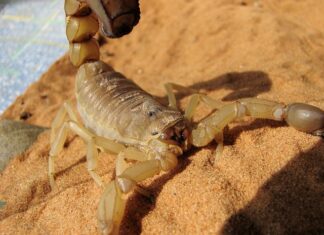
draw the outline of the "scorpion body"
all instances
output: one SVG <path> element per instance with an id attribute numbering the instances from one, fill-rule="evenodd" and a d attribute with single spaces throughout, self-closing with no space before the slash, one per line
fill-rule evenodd
<path id="1" fill-rule="evenodd" d="M 231 103 L 225 103 L 216 101 L 206 95 L 176 84 L 165 84 L 170 106 L 163 106 L 149 94 L 121 74 L 113 70 L 110 66 L 99 60 L 99 46 L 93 37 L 99 27 L 96 17 L 98 18 L 103 32 L 108 36 L 117 37 L 129 32 L 137 23 L 139 19 L 139 13 L 138 0 L 65 0 L 65 11 L 67 15 L 67 34 L 70 45 L 70 57 L 73 64 L 80 67 L 76 78 L 75 91 L 78 111 L 82 119 L 82 123 L 69 104 L 65 103 L 59 111 L 52 124 L 51 137 L 51 149 L 49 155 L 49 178 L 51 187 L 55 189 L 54 172 L 54 160 L 64 146 L 68 130 L 71 130 L 80 136 L 87 144 L 87 168 L 91 176 L 98 185 L 104 188 L 98 207 L 98 218 L 100 231 L 105 234 L 118 234 L 120 224 L 124 214 L 126 200 L 123 197 L 134 189 L 145 194 L 143 189 L 136 187 L 138 183 L 163 171 L 169 171 L 175 168 L 177 164 L 177 157 L 181 155 L 192 146 L 202 147 L 214 140 L 218 143 L 215 153 L 215 159 L 221 156 L 223 145 L 223 129 L 231 122 L 244 116 L 282 121 L 301 131 L 324 137 L 324 111 L 308 104 L 296 103 L 286 105 L 278 102 L 255 98 L 249 98 L 241 99 Z M 106 185 L 95 171 L 97 163 L 98 150 L 110 152 L 117 154 L 115 173 L 115 179 Z M 191 122 L 197 106 L 201 101 L 214 110 L 209 116 L 196 123 Z M 175 96 L 173 90 L 190 92 L 192 96 L 184 113 L 178 109 Z"/>
<path id="2" fill-rule="evenodd" d="M 81 68 L 78 73 L 76 83 L 76 95 L 78 102 L 78 110 L 86 127 L 90 128 L 95 133 L 100 136 L 120 142 L 127 145 L 133 145 L 140 148 L 144 148 L 152 136 L 156 136 L 170 126 L 174 126 L 176 123 L 183 122 L 183 116 L 180 112 L 160 104 L 150 95 L 137 86 L 133 81 L 126 78 L 121 74 L 115 71 L 104 63 L 98 62 L 97 66 L 101 66 L 102 70 L 93 76 L 89 76 L 88 70 L 90 65 L 86 65 Z"/>

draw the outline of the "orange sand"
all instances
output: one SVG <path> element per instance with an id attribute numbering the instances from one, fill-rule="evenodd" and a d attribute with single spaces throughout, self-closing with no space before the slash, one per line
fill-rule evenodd
<path id="1" fill-rule="evenodd" d="M 324 1 L 312 0 L 297 1 L 293 0 L 276 1 L 228 0 L 141 0 L 142 17 L 139 24 L 130 35 L 118 40 L 110 40 L 102 49 L 102 59 L 153 94 L 160 97 L 164 96 L 163 84 L 167 81 L 174 82 L 206 91 L 213 98 L 228 101 L 250 96 L 270 99 L 287 103 L 297 101 L 310 103 L 324 109 Z M 204 148 L 193 150 L 181 157 L 179 166 L 173 171 L 147 180 L 144 184 L 154 195 L 153 202 L 135 192 L 129 198 L 121 232 L 123 234 L 313 234 L 324 233 L 324 145 L 322 140 L 273 121 L 247 119 L 231 124 L 225 134 L 226 144 L 222 159 L 213 166 L 210 164 L 211 154 L 216 145 L 212 144 Z M 0 211 L 0 234 L 97 234 L 96 209 L 102 190 L 97 187 L 87 172 L 85 164 L 85 146 L 80 138 L 71 136 L 65 148 L 56 161 L 57 183 L 59 190 L 51 192 L 47 177 L 47 159 L 49 151 L 49 132 L 44 132 L 29 150 L 12 161 L 4 172 L 0 174 L 0 198 L 8 202 L 6 207 Z M 3 114 L 2 118 L 19 119 L 22 112 L 29 112 L 33 115 L 26 122 L 48 127 L 64 99 L 73 99 L 73 84 L 76 71 L 65 57 L 58 61 Z M 113 178 L 114 156 L 100 153 L 99 172 L 107 182 Z M 208 109 L 202 107 L 201 115 L 208 114 Z M 186 96 L 181 103 L 183 107 L 188 100 Z"/>

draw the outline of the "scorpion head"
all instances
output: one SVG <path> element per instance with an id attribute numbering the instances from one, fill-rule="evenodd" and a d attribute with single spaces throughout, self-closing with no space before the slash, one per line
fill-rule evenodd
<path id="1" fill-rule="evenodd" d="M 189 142 L 190 133 L 189 128 L 184 119 L 180 120 L 176 124 L 166 128 L 161 134 L 160 137 L 161 140 L 167 142 L 171 144 L 175 144 L 181 147 L 181 149 L 185 151 L 189 149 L 190 147 L 190 140 Z"/>
<path id="2" fill-rule="evenodd" d="M 134 26 L 139 22 L 140 16 L 139 0 L 86 0 L 90 7 L 94 11 L 98 18 L 101 25 L 101 30 L 104 35 L 111 38 L 115 38 L 120 37 L 127 34 L 131 32 Z"/>
<path id="3" fill-rule="evenodd" d="M 151 134 L 157 138 L 150 139 L 149 144 L 153 151 L 155 158 L 157 157 L 161 162 L 161 166 L 164 171 L 168 171 L 176 167 L 178 161 L 176 157 L 182 155 L 184 151 L 188 150 L 190 146 L 189 137 L 189 129 L 185 122 L 181 113 L 177 111 L 172 110 L 168 110 L 169 112 L 164 111 L 163 115 L 165 115 L 163 119 L 163 116 L 158 122 L 150 124 L 154 126 L 152 130 L 156 129 L 160 129 L 160 132 L 154 131 Z M 170 121 L 166 126 L 166 119 Z M 173 118 L 175 118 L 175 120 L 171 121 Z M 168 115 L 172 114 L 171 117 Z"/>
<path id="4" fill-rule="evenodd" d="M 146 113 L 150 120 L 150 124 L 148 130 L 151 137 L 169 145 L 170 146 L 177 146 L 181 148 L 181 155 L 183 151 L 187 151 L 190 147 L 190 143 L 189 139 L 190 135 L 190 131 L 188 123 L 184 118 L 181 112 L 161 105 L 157 103 L 153 105 L 151 104 L 147 105 Z"/>

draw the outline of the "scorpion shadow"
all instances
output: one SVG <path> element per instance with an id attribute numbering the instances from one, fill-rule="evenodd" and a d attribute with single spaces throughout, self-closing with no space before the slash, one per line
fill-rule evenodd
<path id="1" fill-rule="evenodd" d="M 221 100 L 226 101 L 233 101 L 240 98 L 257 96 L 259 94 L 270 90 L 272 83 L 267 74 L 260 71 L 249 71 L 241 73 L 234 72 L 215 77 L 207 81 L 196 83 L 188 87 L 199 90 L 211 91 L 221 89 L 227 89 L 232 91 Z M 128 199 L 125 215 L 121 227 L 120 234 L 140 234 L 142 230 L 141 221 L 149 212 L 155 208 L 155 198 L 157 198 L 166 182 L 172 179 L 176 175 L 182 172 L 189 165 L 191 161 L 188 157 L 194 155 L 194 152 L 199 151 L 196 149 L 192 149 L 179 159 L 179 164 L 174 170 L 163 175 L 152 182 L 147 188 L 153 195 L 153 200 L 145 197 L 136 192 Z M 251 124 L 253 125 L 246 126 L 249 130 L 259 128 L 263 126 L 273 125 L 274 126 L 282 125 L 275 122 L 262 121 L 264 122 L 256 121 Z M 225 144 L 229 144 L 233 143 L 239 134 L 244 131 L 244 128 L 237 127 L 232 129 L 229 140 L 225 140 Z M 187 96 L 189 94 L 175 93 L 178 100 Z M 162 99 L 166 100 L 166 97 L 158 97 L 162 102 Z"/>
<path id="2" fill-rule="evenodd" d="M 236 213 L 229 218 L 223 227 L 221 234 L 227 235 L 244 234 L 324 234 L 324 225 L 323 221 L 324 217 L 324 160 L 323 156 L 324 152 L 324 144 L 320 140 L 316 145 L 306 152 L 301 152 L 293 159 L 281 170 L 272 176 L 264 185 L 260 187 L 256 195 L 247 206 Z"/>
<path id="3" fill-rule="evenodd" d="M 254 97 L 261 93 L 269 91 L 272 85 L 272 81 L 270 80 L 268 75 L 264 72 L 260 71 L 247 71 L 245 72 L 232 72 L 221 75 L 213 78 L 207 81 L 198 82 L 187 87 L 197 90 L 212 91 L 223 89 L 227 89 L 231 92 L 224 97 L 223 96 L 222 101 L 233 101 L 242 98 L 250 97 Z M 182 99 L 189 94 L 176 93 L 177 99 Z"/>

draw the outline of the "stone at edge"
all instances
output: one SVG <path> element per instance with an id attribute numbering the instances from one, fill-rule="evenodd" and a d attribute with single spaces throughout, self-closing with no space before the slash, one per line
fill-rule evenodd
<path id="1" fill-rule="evenodd" d="M 0 209 L 5 206 L 6 202 L 1 200 L 0 201 Z"/>
<path id="2" fill-rule="evenodd" d="M 29 146 L 33 144 L 37 137 L 40 133 L 47 129 L 47 128 L 37 126 L 28 124 L 22 122 L 9 120 L 1 120 L 0 123 L 0 173 L 4 170 L 10 159 L 26 150 Z"/>

